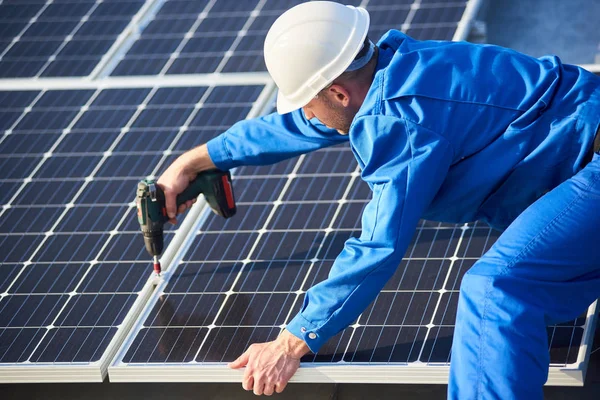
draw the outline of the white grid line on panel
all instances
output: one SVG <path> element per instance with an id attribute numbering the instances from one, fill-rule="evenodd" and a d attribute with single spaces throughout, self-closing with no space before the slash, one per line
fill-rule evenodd
<path id="1" fill-rule="evenodd" d="M 415 14 L 416 14 L 417 9 L 419 9 L 421 4 L 419 0 L 415 0 L 412 4 L 410 8 L 409 12 L 404 22 L 401 26 L 402 33 L 403 32 L 407 32 L 410 27 Z"/>
<path id="2" fill-rule="evenodd" d="M 35 76 L 35 78 L 39 78 L 42 74 L 54 60 L 56 57 L 64 48 L 70 41 L 70 37 L 74 36 L 84 23 L 87 22 L 92 13 L 96 10 L 100 3 L 101 2 L 96 2 L 80 20 L 67 37 L 49 58 Z"/>
<path id="3" fill-rule="evenodd" d="M 0 138 L 0 144 L 2 144 L 18 125 L 23 119 L 25 116 L 39 100 L 43 95 L 45 91 L 40 91 L 38 94 L 31 102 L 23 111 L 19 117 L 14 122 L 9 129 L 5 130 L 4 133 Z"/>
<path id="4" fill-rule="evenodd" d="M 88 77 L 93 80 L 109 76 L 118 63 L 122 54 L 126 52 L 140 35 L 140 26 L 150 16 L 157 11 L 165 0 L 148 0 L 132 18 L 130 22 L 121 33 L 106 54 L 104 54 L 99 62 Z"/>
<path id="5" fill-rule="evenodd" d="M 16 178 L 0 179 L 0 182 L 26 183 L 37 182 L 85 181 L 86 178 L 77 177 L 45 178 L 26 177 L 28 178 Z M 234 179 L 238 181 L 261 179 L 267 179 L 271 180 L 282 179 L 289 179 L 291 174 L 274 174 L 270 175 L 236 175 Z M 351 177 L 358 176 L 354 173 L 303 173 L 295 176 L 295 178 L 308 178 Z M 129 176 L 93 177 L 87 180 L 97 181 L 118 180 L 129 180 L 137 177 L 128 175 Z M 163 156 L 178 155 L 179 152 L 168 150 L 150 153 L 146 152 L 142 153 L 126 154 L 125 155 L 139 156 L 140 155 L 161 155 Z M 87 157 L 100 156 L 105 156 L 108 150 L 107 151 L 96 153 L 82 153 L 74 157 L 89 156 Z M 121 156 L 125 154 L 120 152 L 111 152 L 110 156 Z M 40 157 L 40 153 L 34 155 L 32 154 L 25 157 L 32 158 L 36 158 Z M 52 156 L 64 157 L 64 153 L 52 153 Z M 177 129 L 181 132 L 185 132 L 186 128 L 182 126 Z M 0 156 L 0 159 L 5 158 L 21 158 L 20 155 L 12 157 L 4 157 Z M 350 203 L 354 199 L 343 200 Z M 295 200 L 282 200 L 285 202 L 290 202 Z M 317 201 L 326 201 L 324 200 L 314 200 Z"/>
<path id="6" fill-rule="evenodd" d="M 71 128 L 76 124 L 85 112 L 85 111 L 94 100 L 99 95 L 100 91 L 96 91 L 80 109 L 76 116 L 72 119 L 67 128 L 63 129 L 61 134 L 54 143 L 52 147 L 45 154 L 52 154 L 53 149 L 55 149 L 69 133 Z M 19 195 L 27 185 L 33 178 L 37 172 L 44 164 L 49 157 L 43 157 L 37 165 L 23 182 L 6 204 L 7 205 L 11 205 L 12 203 Z M 5 208 L 0 213 L 0 218 L 4 214 Z M 35 101 L 37 101 L 42 96 L 38 96 Z"/>
<path id="7" fill-rule="evenodd" d="M 0 55 L 0 62 L 7 53 L 11 50 L 15 43 L 17 43 L 25 32 L 32 26 L 48 7 L 52 2 L 52 0 L 48 0 L 40 9 L 31 19 L 28 24 L 24 27 L 18 35 L 14 37 L 12 41 Z"/>
<path id="8" fill-rule="evenodd" d="M 108 77 L 92 80 L 84 78 L 69 77 L 65 78 L 50 78 L 28 79 L 20 78 L 0 79 L 0 91 L 47 90 L 81 90 L 90 89 L 94 90 L 101 89 L 127 89 L 144 88 L 216 86 L 245 86 L 273 84 L 267 72 L 241 72 L 237 73 L 220 73 L 188 74 L 157 76 L 124 76 Z"/>
<path id="9" fill-rule="evenodd" d="M 305 204 L 309 205 L 320 204 L 334 204 L 332 203 L 348 204 L 367 203 L 369 199 L 350 199 L 348 200 L 299 200 L 285 200 L 278 203 L 274 201 L 259 201 L 253 202 L 245 201 L 235 202 L 239 206 L 250 206 L 273 205 L 277 204 L 286 205 L 300 205 Z M 43 204 L 8 204 L 4 206 L 5 209 L 16 208 L 37 208 L 50 207 L 65 206 L 69 203 L 45 203 Z M 92 203 L 81 203 L 73 204 L 73 207 L 82 207 L 105 206 L 111 207 L 128 206 L 134 206 L 133 202 L 113 202 L 109 203 L 96 202 Z M 46 180 L 32 180 L 27 182 L 31 183 L 38 182 L 85 182 L 81 179 L 67 178 L 62 179 L 58 178 L 53 178 Z M 133 176 L 125 179 L 118 179 L 124 181 L 130 181 L 139 180 L 138 177 Z M 0 183 L 21 182 L 25 182 L 22 180 L 17 180 L 13 181 L 7 180 L 0 180 Z M 90 179 L 89 182 L 100 181 L 108 181 L 111 179 Z M 437 228 L 450 228 L 450 226 L 440 226 Z"/>
<path id="10" fill-rule="evenodd" d="M 455 32 L 452 39 L 454 41 L 461 41 L 466 40 L 470 32 L 472 24 L 476 19 L 483 1 L 481 0 L 468 0 L 467 3 L 466 8 L 461 19 L 458 24 Z"/>
<path id="11" fill-rule="evenodd" d="M 199 14 L 197 19 L 179 44 L 176 49 L 171 55 L 166 63 L 161 70 L 158 75 L 161 76 L 165 76 L 168 70 L 177 58 L 181 51 L 185 46 L 203 21 L 207 16 L 211 8 L 213 7 L 217 0 L 210 0 L 205 7 L 201 13 Z"/>
<path id="12" fill-rule="evenodd" d="M 445 277 L 442 287 L 446 293 L 454 291 L 452 290 L 447 290 L 446 286 L 450 277 L 452 273 L 452 268 L 458 259 L 458 253 L 461 248 L 463 239 L 468 227 L 466 223 L 461 230 L 460 236 L 453 254 L 449 259 L 450 261 L 450 265 Z M 418 360 L 421 360 L 426 343 L 437 315 L 438 310 L 440 305 L 442 301 L 443 296 L 439 296 L 432 315 L 430 322 L 431 327 L 428 325 L 423 344 L 419 353 Z"/>
<path id="13" fill-rule="evenodd" d="M 287 258 L 283 259 L 275 258 L 264 258 L 248 259 L 243 259 L 201 260 L 181 260 L 181 263 L 192 264 L 219 264 L 224 262 L 229 263 L 254 263 L 277 262 L 289 262 L 298 263 L 307 262 L 307 259 L 301 259 Z M 121 260 L 108 260 L 96 261 L 100 264 L 117 264 L 124 263 L 131 264 L 135 263 L 140 264 L 148 264 L 148 260 L 130 260 L 125 259 Z M 26 265 L 39 264 L 47 265 L 58 264 L 82 264 L 89 263 L 89 261 L 72 261 L 67 260 L 63 261 L 35 261 Z M 410 258 L 404 257 L 403 261 L 452 261 L 454 258 L 429 257 L 431 258 L 419 257 L 414 257 Z M 480 257 L 461 257 L 455 261 L 476 261 Z M 312 258 L 311 260 L 315 262 L 333 261 L 333 258 Z M 3 262 L 2 265 L 10 266 L 11 265 L 21 265 L 28 262 Z M 116 234 L 124 234 L 131 235 L 133 232 L 124 232 L 122 231 Z M 176 231 L 164 231 L 172 233 Z M 453 290 L 447 290 L 448 293 Z M 139 232 L 135 232 L 137 235 Z"/>
<path id="14" fill-rule="evenodd" d="M 331 227 L 325 228 L 299 228 L 275 229 L 271 228 L 267 229 L 257 229 L 253 230 L 249 229 L 229 230 L 217 230 L 197 231 L 196 235 L 204 234 L 215 235 L 224 234 L 255 233 L 259 234 L 278 233 L 304 233 L 302 232 L 313 233 L 322 232 L 326 234 L 333 232 L 346 232 L 350 233 L 360 230 L 360 227 L 347 228 Z M 71 236 L 107 233 L 114 235 L 139 233 L 138 230 L 131 231 L 125 230 L 113 230 L 109 231 L 103 230 L 63 231 L 54 231 L 52 228 L 44 232 L 32 231 L 34 232 L 0 232 L 0 237 L 21 236 L 36 236 L 42 234 L 61 236 Z M 450 227 L 444 227 L 440 228 L 434 227 L 418 228 L 415 232 L 428 231 L 442 231 L 455 230 Z M 446 259 L 450 260 L 453 258 L 437 257 L 432 257 L 426 256 L 425 259 Z M 415 257 L 408 257 L 404 259 L 418 259 Z M 129 212 L 125 212 L 125 217 Z M 165 232 L 170 231 L 166 228 Z M 69 209 L 73 207 L 64 207 Z M 335 202 L 330 203 L 335 205 Z"/>
<path id="15" fill-rule="evenodd" d="M 221 72 L 231 57 L 234 53 L 237 47 L 243 38 L 248 29 L 252 24 L 256 18 L 256 16 L 260 14 L 260 11 L 264 5 L 266 0 L 260 0 L 257 4 L 254 10 L 250 13 L 250 17 L 246 21 L 243 27 L 238 33 L 236 38 L 217 67 L 216 70 L 217 73 Z"/>

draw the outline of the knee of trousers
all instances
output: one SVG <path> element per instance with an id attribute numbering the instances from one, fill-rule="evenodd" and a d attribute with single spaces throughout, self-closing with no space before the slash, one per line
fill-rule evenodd
<path id="1" fill-rule="evenodd" d="M 501 264 L 484 256 L 465 274 L 460 286 L 459 314 L 468 312 L 479 318 L 503 318 L 512 323 L 525 319 L 527 325 L 534 324 L 551 325 L 575 318 L 597 297 L 598 290 L 589 289 L 599 280 L 561 281 L 548 280 L 542 270 L 546 267 L 523 260 L 511 263 L 509 268 L 506 264 Z"/>
<path id="2" fill-rule="evenodd" d="M 462 308 L 458 311 L 474 313 L 478 318 L 504 318 L 508 320 L 512 320 L 523 314 L 527 314 L 529 318 L 537 313 L 543 320 L 544 310 L 548 303 L 544 299 L 546 290 L 541 290 L 545 286 L 545 282 L 537 282 L 520 276 L 493 263 L 488 263 L 483 257 L 464 276 L 460 286 L 459 308 L 462 302 Z"/>
<path id="3" fill-rule="evenodd" d="M 477 386 L 481 398 L 515 398 L 517 393 L 532 394 L 530 398 L 540 398 L 541 387 L 547 378 L 549 355 L 547 349 L 547 338 L 543 310 L 537 306 L 531 295 L 520 286 L 517 278 L 504 274 L 480 275 L 472 272 L 466 274 L 461 282 L 457 318 L 452 353 L 452 359 L 456 382 L 462 383 L 462 391 L 470 383 Z"/>
<path id="4" fill-rule="evenodd" d="M 509 353 L 513 347 L 517 348 L 525 343 L 537 360 L 538 367 L 549 361 L 546 349 L 547 344 L 546 327 L 549 323 L 549 316 L 556 305 L 556 300 L 551 301 L 552 291 L 548 292 L 544 282 L 538 282 L 526 279 L 510 270 L 506 271 L 496 269 L 495 266 L 486 265 L 486 260 L 482 259 L 464 277 L 461 283 L 456 325 L 462 324 L 467 331 L 474 337 L 487 337 L 491 344 L 486 353 L 491 354 L 497 351 L 499 355 Z M 498 273 L 480 274 L 484 272 L 490 272 L 494 270 Z"/>

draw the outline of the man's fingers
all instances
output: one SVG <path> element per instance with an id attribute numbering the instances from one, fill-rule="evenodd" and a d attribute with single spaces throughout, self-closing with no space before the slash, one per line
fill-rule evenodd
<path id="1" fill-rule="evenodd" d="M 264 385 L 263 394 L 267 396 L 271 396 L 274 392 L 275 389 L 273 384 L 270 384 L 268 383 Z"/>
<path id="2" fill-rule="evenodd" d="M 243 367 L 247 365 L 249 359 L 249 355 L 248 351 L 247 351 L 242 354 L 242 355 L 232 362 L 228 364 L 228 367 L 233 369 L 237 369 Z"/>
<path id="3" fill-rule="evenodd" d="M 182 204 L 178 207 L 177 214 L 182 214 L 186 211 L 187 207 L 185 203 Z"/>
<path id="4" fill-rule="evenodd" d="M 278 393 L 284 392 L 283 391 L 287 385 L 287 382 L 277 382 L 275 385 L 275 391 Z"/>
<path id="5" fill-rule="evenodd" d="M 262 395 L 263 393 L 264 387 L 264 383 L 260 380 L 255 380 L 254 383 L 254 388 L 253 393 L 256 395 Z"/>
<path id="6" fill-rule="evenodd" d="M 176 204 L 176 195 L 169 191 L 165 190 L 165 198 L 167 214 L 171 219 L 175 218 L 176 216 L 177 209 Z"/>
<path id="7" fill-rule="evenodd" d="M 294 355 L 283 352 L 278 346 L 278 342 L 266 342 L 268 343 L 255 344 L 251 345 L 240 357 L 228 365 L 231 368 L 237 368 L 246 367 L 242 381 L 242 385 L 245 390 L 253 390 L 255 395 L 260 395 L 264 394 L 270 396 L 275 392 L 280 393 L 285 389 L 288 381 L 295 372 L 299 366 L 299 359 L 292 357 Z"/>
<path id="8" fill-rule="evenodd" d="M 194 201 L 193 200 L 189 200 L 184 204 L 186 204 L 186 208 L 189 208 L 187 209 L 191 208 L 194 203 Z"/>
<path id="9" fill-rule="evenodd" d="M 254 386 L 254 380 L 252 375 L 249 375 L 247 378 L 246 376 L 242 382 L 242 385 L 244 389 L 244 390 L 249 391 L 253 390 Z"/>

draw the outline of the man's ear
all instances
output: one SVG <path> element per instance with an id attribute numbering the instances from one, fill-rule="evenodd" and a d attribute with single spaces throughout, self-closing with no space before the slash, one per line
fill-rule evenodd
<path id="1" fill-rule="evenodd" d="M 337 84 L 333 84 L 328 88 L 328 92 L 330 95 L 331 99 L 344 107 L 348 107 L 350 103 L 350 93 L 343 85 Z"/>

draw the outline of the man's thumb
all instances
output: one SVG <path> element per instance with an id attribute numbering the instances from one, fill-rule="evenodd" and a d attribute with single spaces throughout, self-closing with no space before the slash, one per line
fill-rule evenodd
<path id="1" fill-rule="evenodd" d="M 228 364 L 228 367 L 233 369 L 237 369 L 246 366 L 249 360 L 249 354 L 247 351 L 244 353 L 234 361 Z"/>

